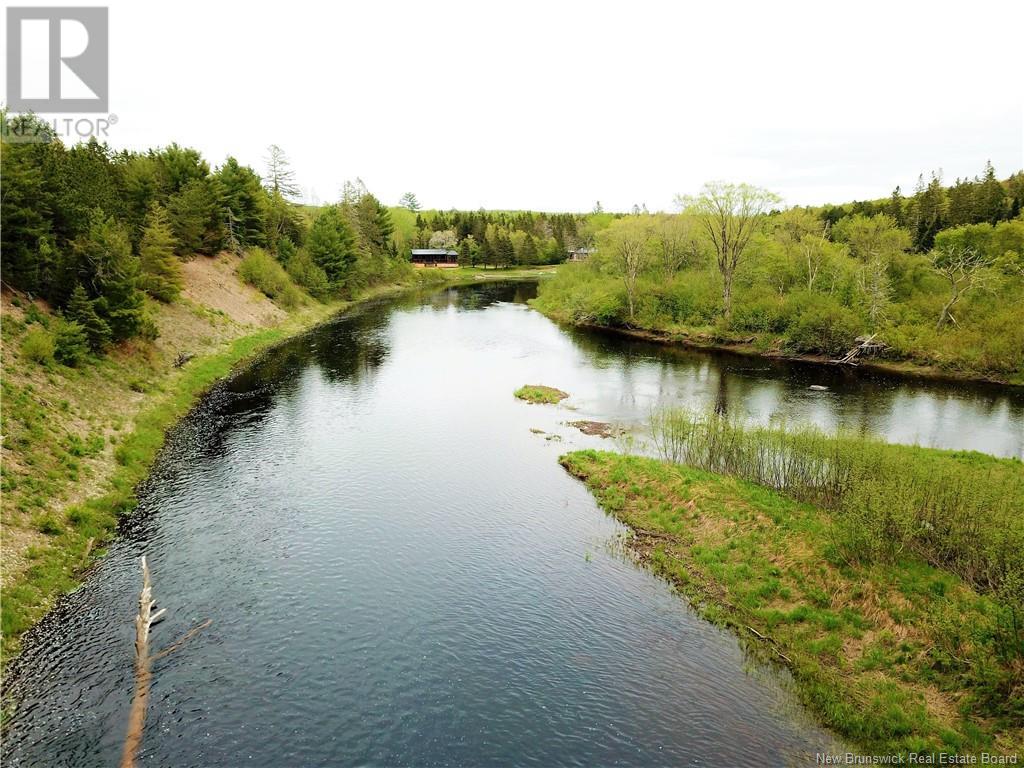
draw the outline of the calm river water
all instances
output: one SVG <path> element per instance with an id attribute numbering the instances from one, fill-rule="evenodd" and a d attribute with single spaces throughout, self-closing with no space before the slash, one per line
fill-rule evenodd
<path id="1" fill-rule="evenodd" d="M 638 424 L 659 401 L 705 405 L 763 420 L 774 416 L 876 431 L 890 438 L 1018 456 L 1024 451 L 1024 397 L 997 388 L 945 385 L 665 348 L 559 328 L 524 305 L 535 285 L 494 283 L 372 304 L 286 344 L 213 391 L 171 435 L 135 514 L 89 580 L 29 635 L 4 687 L 18 704 L 3 739 L 3 765 L 82 768 L 117 764 L 132 691 L 133 619 L 140 582 L 137 556 L 149 555 L 157 600 L 170 616 L 153 631 L 159 648 L 207 618 L 213 623 L 173 654 L 157 662 L 140 765 L 228 767 L 512 765 L 801 765 L 837 743 L 802 714 L 783 678 L 748 661 L 732 636 L 700 620 L 665 584 L 634 565 L 613 545 L 621 531 L 555 460 L 573 446 L 615 447 L 561 423 L 581 417 Z M 511 397 L 522 383 L 547 383 L 572 393 L 567 407 L 529 406 Z"/>

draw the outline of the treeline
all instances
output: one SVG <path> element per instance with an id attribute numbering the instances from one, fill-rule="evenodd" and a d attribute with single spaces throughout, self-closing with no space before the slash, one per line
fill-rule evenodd
<path id="1" fill-rule="evenodd" d="M 454 211 L 417 212 L 414 234 L 409 245 L 413 248 L 442 248 L 459 252 L 459 263 L 464 266 L 504 267 L 555 264 L 565 260 L 569 251 L 592 242 L 594 232 L 585 217 L 577 214 L 561 214 L 525 212 Z M 410 196 L 406 195 L 402 202 L 408 205 Z"/>
<path id="2" fill-rule="evenodd" d="M 292 202 L 298 191 L 286 157 L 278 147 L 270 147 L 264 176 L 230 156 L 216 169 L 195 150 L 174 145 L 142 152 L 116 151 L 94 139 L 67 148 L 41 121 L 36 132 L 43 141 L 9 142 L 5 130 L 0 159 L 3 182 L 2 220 L 3 284 L 46 300 L 64 317 L 54 332 L 57 359 L 73 365 L 88 352 L 100 353 L 111 344 L 133 337 L 154 337 L 157 329 L 150 317 L 146 297 L 163 302 L 175 301 L 182 287 L 181 261 L 226 250 L 247 254 L 242 275 L 286 306 L 305 300 L 307 293 L 319 298 L 351 294 L 376 281 L 393 279 L 409 267 L 397 254 L 389 211 L 359 183 L 347 185 L 341 202 L 314 212 Z"/>
<path id="3" fill-rule="evenodd" d="M 898 225 L 911 233 L 912 245 L 915 250 L 923 252 L 932 248 L 937 234 L 944 229 L 982 223 L 993 224 L 1018 218 L 1024 208 L 1024 172 L 1018 172 L 1004 182 L 999 180 L 992 164 L 988 161 L 982 174 L 973 178 L 957 178 L 951 187 L 943 187 L 941 171 L 931 173 L 927 182 L 923 174 L 918 179 L 914 194 L 907 199 L 898 185 L 887 200 L 853 202 L 845 205 L 829 205 L 817 209 L 824 220 L 833 225 L 847 217 L 857 215 L 870 217 L 881 214 L 889 215 Z"/>
<path id="4" fill-rule="evenodd" d="M 596 234 L 597 252 L 587 263 L 567 268 L 542 286 L 535 306 L 550 314 L 572 322 L 664 330 L 706 342 L 751 344 L 767 353 L 799 353 L 835 356 L 851 348 L 858 337 L 875 335 L 886 357 L 1024 383 L 1024 221 L 1021 211 L 1023 173 L 1000 182 L 989 164 L 982 178 L 945 188 L 934 179 L 908 200 L 895 195 L 889 201 L 781 210 L 776 195 L 747 185 L 709 184 L 699 196 L 679 199 L 681 214 L 641 214 L 615 218 Z"/>

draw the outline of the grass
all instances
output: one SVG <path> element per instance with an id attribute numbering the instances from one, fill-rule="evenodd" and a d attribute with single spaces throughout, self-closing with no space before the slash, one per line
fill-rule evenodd
<path id="1" fill-rule="evenodd" d="M 569 396 L 566 392 L 555 388 L 543 385 L 524 385 L 513 392 L 515 397 L 532 404 L 556 404 Z"/>
<path id="2" fill-rule="evenodd" d="M 628 543 L 641 560 L 674 584 L 706 618 L 733 629 L 753 653 L 786 665 L 793 674 L 799 695 L 827 726 L 866 750 L 889 753 L 1011 752 L 1024 748 L 1024 659 L 1000 646 L 1002 607 L 994 596 L 980 593 L 961 578 L 907 551 L 895 561 L 849 562 L 837 553 L 829 513 L 765 487 L 737 478 L 665 461 L 593 451 L 576 451 L 560 458 L 564 467 L 585 482 L 603 508 L 633 530 Z"/>
<path id="3" fill-rule="evenodd" d="M 166 393 L 136 418 L 134 428 L 115 448 L 116 468 L 108 482 L 106 492 L 66 510 L 66 525 L 53 513 L 42 514 L 36 519 L 37 529 L 51 537 L 51 544 L 36 551 L 32 563 L 16 581 L 5 589 L 0 612 L 5 656 L 15 651 L 21 634 L 35 623 L 49 608 L 54 597 L 77 586 L 77 574 L 95 551 L 95 543 L 104 541 L 114 533 L 119 517 L 131 511 L 136 503 L 134 488 L 145 476 L 163 442 L 166 430 L 191 408 L 198 396 L 237 364 L 286 335 L 285 329 L 271 329 L 235 340 L 224 352 L 188 364 Z M 40 493 L 47 493 L 54 484 L 40 481 Z M 88 445 L 71 445 L 72 450 L 90 450 Z"/>
<path id="4" fill-rule="evenodd" d="M 417 272 L 410 283 L 378 286 L 364 291 L 357 301 L 312 304 L 288 316 L 279 326 L 235 338 L 177 368 L 151 366 L 145 348 L 123 350 L 75 368 L 34 361 L 33 355 L 5 355 L 2 385 L 4 450 L 2 473 L 5 578 L 0 613 L 3 660 L 18 652 L 22 634 L 45 614 L 59 595 L 77 588 L 81 573 L 104 551 L 102 544 L 114 535 L 119 518 L 135 509 L 135 487 L 146 477 L 167 432 L 211 385 L 258 352 L 358 302 L 401 291 L 439 284 Z M 26 334 L 35 329 L 36 317 L 20 319 L 12 313 L 1 326 L 5 350 L 19 349 Z M 12 537 L 18 528 L 36 537 L 24 550 L 25 569 L 11 573 Z M 131 404 L 124 413 L 103 411 L 107 400 L 124 400 L 125 389 L 141 398 L 141 410 Z M 476 280 L 472 270 L 447 270 L 440 283 L 452 285 Z M 223 314 L 182 301 L 175 304 L 198 316 L 220 322 Z M 505 277 L 518 277 L 521 273 L 504 273 Z M 32 310 L 45 321 L 50 316 Z M 94 405 L 93 411 L 82 406 L 82 402 Z M 87 430 L 83 437 L 72 430 Z"/>
<path id="5" fill-rule="evenodd" d="M 1013 612 L 1007 618 L 1007 644 L 1021 648 L 1024 625 L 1024 464 L 1015 459 L 1002 459 L 975 452 L 945 451 L 889 444 L 874 437 L 844 433 L 826 433 L 813 427 L 789 428 L 785 425 L 748 425 L 712 414 L 700 414 L 684 409 L 669 409 L 653 414 L 651 431 L 661 456 L 671 461 L 742 478 L 834 512 L 833 545 L 838 555 L 850 561 L 895 560 L 907 552 L 955 573 L 982 590 L 998 593 Z"/>

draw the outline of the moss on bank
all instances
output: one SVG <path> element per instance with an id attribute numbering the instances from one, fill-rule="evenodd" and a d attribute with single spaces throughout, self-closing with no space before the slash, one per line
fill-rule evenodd
<path id="1" fill-rule="evenodd" d="M 1024 748 L 1024 693 L 1019 682 L 1024 659 L 996 655 L 991 641 L 998 608 L 990 596 L 980 595 L 954 575 L 932 567 L 908 554 L 897 562 L 866 565 L 844 562 L 831 542 L 828 517 L 820 510 L 748 482 L 662 461 L 583 450 L 561 457 L 562 465 L 586 483 L 604 509 L 633 529 L 629 544 L 638 557 L 689 597 L 703 616 L 733 629 L 751 649 L 790 668 L 802 700 L 830 727 L 868 751 L 913 753 L 1014 752 Z"/>

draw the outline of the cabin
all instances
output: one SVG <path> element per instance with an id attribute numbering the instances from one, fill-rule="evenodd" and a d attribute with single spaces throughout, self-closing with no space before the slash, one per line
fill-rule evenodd
<path id="1" fill-rule="evenodd" d="M 570 250 L 568 260 L 574 262 L 579 262 L 584 261 L 596 252 L 597 248 L 576 248 Z"/>
<path id="2" fill-rule="evenodd" d="M 458 262 L 458 252 L 453 250 L 441 249 L 411 249 L 411 260 L 413 264 L 424 266 L 457 266 Z"/>

